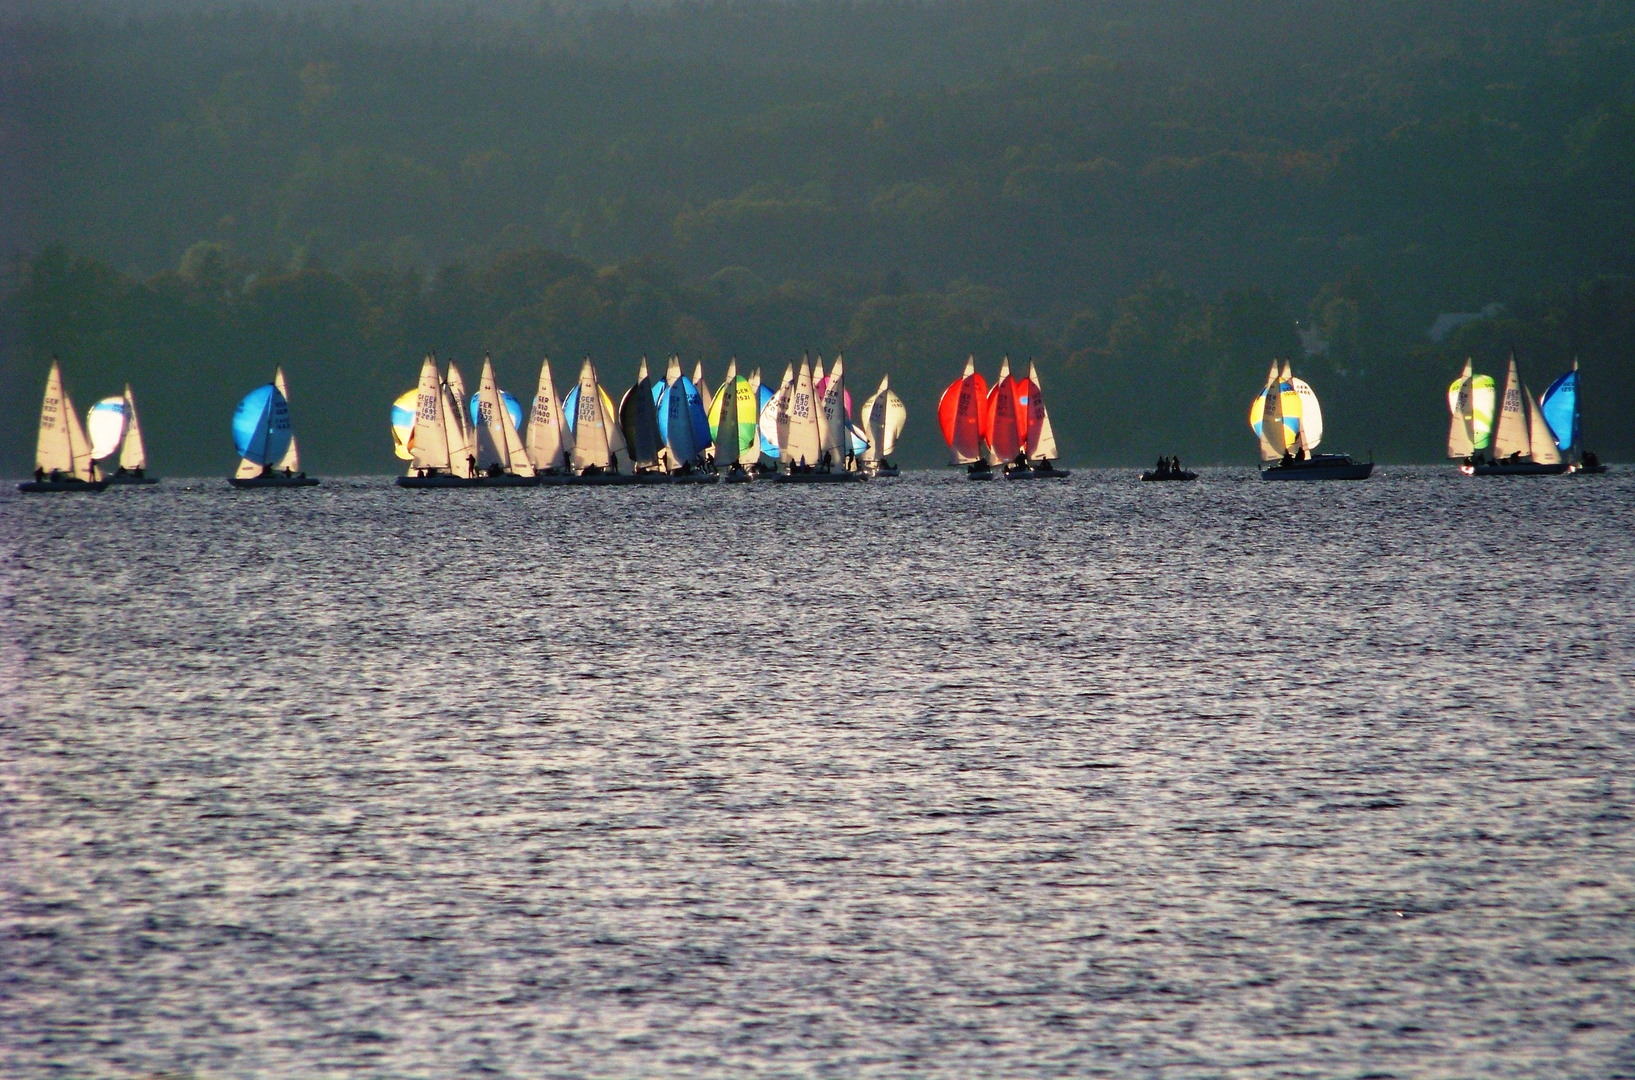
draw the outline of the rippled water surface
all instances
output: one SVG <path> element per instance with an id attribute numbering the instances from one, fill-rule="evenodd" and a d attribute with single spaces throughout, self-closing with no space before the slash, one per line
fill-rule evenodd
<path id="1" fill-rule="evenodd" d="M 1165 1076 L 1613 1076 L 1634 1074 L 1635 476 L 1466 480 L 1443 470 L 1383 470 L 1366 484 L 1274 485 L 1224 470 L 1189 485 L 1140 485 L 1127 473 L 1081 473 L 1066 483 L 973 485 L 941 473 L 839 489 L 401 491 L 375 478 L 292 492 L 233 492 L 219 479 L 71 497 L 0 497 L 0 1075 L 11 1077 Z"/>

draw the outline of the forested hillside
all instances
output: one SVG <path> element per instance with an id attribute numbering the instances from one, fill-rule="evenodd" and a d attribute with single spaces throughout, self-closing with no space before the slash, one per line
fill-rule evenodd
<path id="1" fill-rule="evenodd" d="M 802 350 L 844 350 L 859 380 L 889 370 L 911 406 L 911 461 L 934 462 L 933 395 L 972 351 L 991 373 L 1003 352 L 1040 359 L 1065 447 L 1077 461 L 1130 462 L 1170 449 L 1197 460 L 1249 460 L 1244 411 L 1272 353 L 1291 353 L 1326 400 L 1335 444 L 1393 459 L 1432 460 L 1446 428 L 1440 394 L 1468 350 L 1491 370 L 1515 347 L 1535 388 L 1580 353 L 1588 378 L 1587 427 L 1604 453 L 1635 453 L 1635 8 L 1617 3 L 1041 0 L 859 3 L 726 0 L 633 8 L 561 5 L 25 6 L 0 20 L 0 176 L 8 208 L 0 232 L 13 260 L 5 283 L 0 443 L 9 472 L 26 468 L 43 365 L 57 351 L 82 404 L 131 378 L 144 402 L 157 466 L 176 472 L 224 468 L 226 417 L 238 393 L 284 363 L 314 466 L 330 472 L 391 466 L 383 415 L 428 348 L 474 362 L 487 350 L 520 394 L 548 353 L 562 378 L 587 351 L 622 385 L 640 355 L 678 350 L 717 373 L 729 355 L 777 372 Z M 1426 333 L 1440 311 L 1474 311 L 1493 301 L 1505 309 L 1435 344 Z M 1297 322 L 1321 352 L 1302 361 Z"/>

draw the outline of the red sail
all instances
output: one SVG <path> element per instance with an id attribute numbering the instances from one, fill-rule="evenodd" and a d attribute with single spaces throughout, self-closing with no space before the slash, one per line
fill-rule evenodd
<path id="1" fill-rule="evenodd" d="M 999 461 L 1008 461 L 1016 457 L 1026 444 L 1027 407 L 1026 403 L 1028 379 L 1012 376 L 997 383 L 988 397 L 987 409 L 989 428 L 988 441 Z"/>
<path id="2" fill-rule="evenodd" d="M 982 375 L 973 372 L 956 381 L 948 387 L 939 403 L 939 418 L 945 439 L 958 461 L 965 462 L 977 461 L 981 455 L 980 445 L 983 435 L 983 404 L 988 392 Z"/>

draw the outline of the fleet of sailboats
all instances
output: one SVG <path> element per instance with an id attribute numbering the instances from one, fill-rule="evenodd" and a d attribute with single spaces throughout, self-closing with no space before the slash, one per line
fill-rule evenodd
<path id="1" fill-rule="evenodd" d="M 1447 454 L 1465 475 L 1554 475 L 1569 472 L 1600 472 L 1606 468 L 1582 450 L 1578 400 L 1578 366 L 1554 380 L 1541 396 L 1535 399 L 1520 376 L 1515 356 L 1511 353 L 1502 397 L 1495 393 L 1496 383 L 1490 375 L 1475 373 L 1470 359 L 1447 391 L 1450 419 Z"/>
<path id="2" fill-rule="evenodd" d="M 1030 362 L 1027 376 L 1013 375 L 1007 355 L 991 388 L 976 369 L 974 356 L 968 358 L 963 374 L 946 388 L 939 402 L 939 420 L 952 456 L 951 465 L 965 465 L 970 480 L 989 480 L 998 475 L 1010 480 L 1063 479 L 1072 474 L 1055 466 L 1059 453 L 1036 365 Z"/>
<path id="3" fill-rule="evenodd" d="M 527 409 L 499 385 L 491 360 L 485 356 L 475 394 L 468 397 L 459 367 L 425 356 L 418 385 L 392 402 L 393 451 L 409 468 L 396 482 L 408 488 L 745 482 L 764 478 L 787 484 L 850 482 L 900 475 L 892 458 L 907 421 L 907 408 L 885 376 L 854 420 L 843 356 L 790 363 L 776 389 L 764 383 L 759 367 L 744 377 L 735 357 L 713 391 L 700 361 L 685 375 L 678 355 L 668 357 L 663 376 L 655 379 L 644 356 L 617 407 L 588 357 L 565 396 L 558 398 L 549 360 L 542 361 L 536 393 Z M 1596 474 L 1607 470 L 1582 444 L 1579 362 L 1534 397 L 1511 354 L 1502 390 L 1469 360 L 1449 387 L 1447 453 L 1466 475 Z M 1071 475 L 1055 466 L 1059 453 L 1037 366 L 1030 361 L 1026 375 L 1014 373 L 1007 355 L 992 385 L 977 371 L 974 355 L 938 400 L 938 421 L 953 459 L 972 480 L 1062 478 Z M 94 402 L 81 423 L 54 358 L 42 398 L 34 479 L 19 485 L 23 491 L 100 491 L 111 484 L 150 485 L 146 447 L 131 387 Z M 1315 390 L 1284 361 L 1273 361 L 1248 413 L 1268 480 L 1365 479 L 1374 464 L 1318 450 L 1324 436 L 1324 415 Z M 246 393 L 233 414 L 232 432 L 240 463 L 230 482 L 240 488 L 314 486 L 302 470 L 284 371 L 278 367 L 271 381 Z"/>
<path id="4" fill-rule="evenodd" d="M 1263 390 L 1251 401 L 1249 423 L 1257 438 L 1262 461 L 1271 465 L 1261 471 L 1262 478 L 1268 480 L 1366 480 L 1373 471 L 1373 462 L 1357 462 L 1346 454 L 1321 454 L 1315 452 L 1322 441 L 1324 430 L 1322 410 L 1316 394 L 1306 382 L 1294 376 L 1287 359 L 1280 364 L 1273 360 Z"/>

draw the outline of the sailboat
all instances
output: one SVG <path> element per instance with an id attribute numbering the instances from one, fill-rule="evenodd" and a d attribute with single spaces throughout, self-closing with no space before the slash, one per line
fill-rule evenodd
<path id="1" fill-rule="evenodd" d="M 1372 475 L 1373 462 L 1356 462 L 1347 454 L 1314 454 L 1323 437 L 1323 417 L 1317 395 L 1307 383 L 1293 376 L 1289 363 L 1285 360 L 1280 367 L 1274 359 L 1262 391 L 1250 405 L 1249 422 L 1257 437 L 1263 462 L 1276 462 L 1261 471 L 1262 478 L 1268 480 L 1362 480 Z"/>
<path id="2" fill-rule="evenodd" d="M 249 392 L 237 406 L 232 423 L 234 442 L 242 461 L 228 483 L 237 488 L 290 488 L 316 486 L 320 481 L 301 472 L 287 396 L 287 387 L 281 367 L 276 370 L 273 381 Z"/>
<path id="3" fill-rule="evenodd" d="M 716 483 L 719 477 L 703 468 L 705 453 L 712 443 L 708 419 L 699 390 L 695 382 L 682 373 L 678 356 L 672 356 L 669 362 L 664 383 L 658 390 L 658 399 L 655 404 L 659 429 L 664 445 L 664 455 L 672 483 Z"/>
<path id="4" fill-rule="evenodd" d="M 761 370 L 758 366 L 751 373 L 749 383 L 754 395 L 756 414 L 756 438 L 753 446 L 741 454 L 741 459 L 747 470 L 757 477 L 770 477 L 776 474 L 779 453 L 775 440 L 768 437 L 763 422 L 775 397 L 774 391 L 764 383 Z M 792 367 L 786 370 L 785 382 L 792 381 L 793 376 Z"/>
<path id="5" fill-rule="evenodd" d="M 620 402 L 618 415 L 620 429 L 629 451 L 635 483 L 669 483 L 669 473 L 663 460 L 665 447 L 658 416 L 658 402 L 662 392 L 662 384 L 656 384 L 649 373 L 647 358 L 643 356 L 639 365 L 636 382 L 627 390 Z"/>
<path id="6" fill-rule="evenodd" d="M 92 447 L 70 398 L 63 386 L 58 362 L 54 359 L 49 372 L 42 403 L 38 433 L 34 479 L 19 484 L 19 490 L 24 492 L 103 491 L 109 482 L 101 476 L 92 456 Z"/>
<path id="7" fill-rule="evenodd" d="M 951 465 L 966 465 L 969 480 L 991 480 L 993 476 L 987 443 L 988 389 L 983 377 L 975 369 L 974 355 L 967 359 L 963 374 L 945 390 L 939 401 L 939 421 L 946 442 L 952 453 Z"/>
<path id="8" fill-rule="evenodd" d="M 157 485 L 160 478 L 146 476 L 145 446 L 130 386 L 126 384 L 123 394 L 105 397 L 93 405 L 86 416 L 86 428 L 91 444 L 93 458 L 112 486 Z M 117 451 L 119 458 L 114 472 L 108 473 L 108 464 Z"/>
<path id="9" fill-rule="evenodd" d="M 1540 412 L 1555 437 L 1557 447 L 1569 464 L 1569 471 L 1576 475 L 1592 475 L 1606 473 L 1607 469 L 1592 452 L 1583 451 L 1582 445 L 1579 400 L 1580 379 L 1578 362 L 1575 357 L 1571 370 L 1556 378 L 1539 398 Z"/>
<path id="10" fill-rule="evenodd" d="M 863 403 L 862 411 L 865 436 L 868 444 L 862 455 L 864 470 L 874 477 L 897 477 L 900 473 L 899 467 L 889 460 L 906 422 L 906 408 L 898 395 L 889 387 L 889 375 L 883 378 L 876 392 Z"/>
<path id="11" fill-rule="evenodd" d="M 606 485 L 631 483 L 635 479 L 621 470 L 631 462 L 625 438 L 617 422 L 618 414 L 608 393 L 601 387 L 592 361 L 587 357 L 584 361 L 578 382 L 565 398 L 562 406 L 566 429 L 571 445 L 569 460 L 573 484 Z"/>
<path id="12" fill-rule="evenodd" d="M 737 374 L 736 357 L 729 364 L 723 380 L 713 398 L 709 418 L 712 439 L 713 463 L 726 483 L 751 482 L 755 477 L 746 464 L 746 455 L 758 452 L 758 419 L 757 396 L 758 384 Z"/>
<path id="13" fill-rule="evenodd" d="M 527 455 L 534 468 L 538 483 L 548 485 L 560 485 L 569 474 L 567 466 L 568 442 L 561 405 L 556 395 L 549 360 L 545 358 L 542 363 L 537 391 L 531 407 L 525 443 Z"/>
<path id="14" fill-rule="evenodd" d="M 1466 475 L 1552 475 L 1566 472 L 1570 466 L 1562 457 L 1553 433 L 1541 414 L 1539 403 L 1533 398 L 1520 378 L 1514 353 L 1510 357 L 1506 381 L 1491 439 L 1491 456 L 1481 452 L 1487 448 L 1473 437 L 1473 454 L 1459 469 Z"/>
<path id="15" fill-rule="evenodd" d="M 408 488 L 462 488 L 475 486 L 476 457 L 468 435 L 461 408 L 447 379 L 440 375 L 435 355 L 430 353 L 424 359 L 415 397 L 413 429 L 406 441 L 410 454 L 410 472 L 396 478 L 396 485 Z M 457 372 L 451 362 L 448 370 L 457 377 Z"/>
<path id="16" fill-rule="evenodd" d="M 500 390 L 489 357 L 485 356 L 477 393 L 470 408 L 477 464 L 476 478 L 482 487 L 520 487 L 537 485 L 535 471 L 518 428 L 521 420 L 521 409 L 514 397 Z"/>
<path id="17" fill-rule="evenodd" d="M 1046 405 L 1036 364 L 1030 359 L 1028 379 L 1026 455 L 1034 478 L 1067 478 L 1072 474 L 1055 466 L 1059 454 L 1052 424 Z"/>
<path id="18" fill-rule="evenodd" d="M 836 413 L 842 413 L 843 378 L 832 376 L 824 401 L 817 400 L 809 359 L 803 355 L 800 367 L 786 383 L 772 404 L 775 440 L 779 453 L 780 469 L 774 480 L 780 483 L 829 483 L 865 480 L 865 474 L 846 468 L 843 448 L 846 429 L 843 422 L 826 432 L 823 410 L 831 406 Z M 766 428 L 764 412 L 762 431 Z"/>

